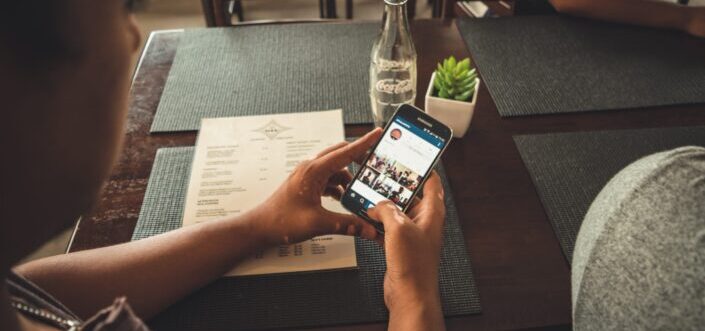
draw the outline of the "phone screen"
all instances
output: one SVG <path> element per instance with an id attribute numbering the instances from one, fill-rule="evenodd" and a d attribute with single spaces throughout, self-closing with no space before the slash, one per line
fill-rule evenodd
<path id="1" fill-rule="evenodd" d="M 420 127 L 401 116 L 397 115 L 391 121 L 378 144 L 369 156 L 362 168 L 346 193 L 349 199 L 360 204 L 363 210 L 367 210 L 381 201 L 387 199 L 395 203 L 400 209 L 405 210 L 410 203 L 416 191 L 429 173 L 436 159 L 445 147 L 447 140 L 425 128 Z"/>

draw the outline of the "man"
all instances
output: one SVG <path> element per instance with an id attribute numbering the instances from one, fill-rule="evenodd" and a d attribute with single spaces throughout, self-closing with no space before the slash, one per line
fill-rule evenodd
<path id="1" fill-rule="evenodd" d="M 368 211 L 371 217 L 384 223 L 386 236 L 378 236 L 371 225 L 354 216 L 330 212 L 321 206 L 321 195 L 338 193 L 352 177 L 344 168 L 353 160 L 362 158 L 381 136 L 381 130 L 374 130 L 354 143 L 343 142 L 324 151 L 314 159 L 300 164 L 278 190 L 258 207 L 241 216 L 203 223 L 134 242 L 47 258 L 14 267 L 20 260 L 47 240 L 70 226 L 96 202 L 101 188 L 118 154 L 123 136 L 133 57 L 141 42 L 128 2 L 121 0 L 36 0 L 6 2 L 0 12 L 0 96 L 5 108 L 5 126 L 2 132 L 2 149 L 9 157 L 4 164 L 0 221 L 0 279 L 8 279 L 0 289 L 0 330 L 58 330 L 79 326 L 84 330 L 147 330 L 141 319 L 148 319 L 193 291 L 218 278 L 240 261 L 265 247 L 302 241 L 317 235 L 332 233 L 357 235 L 384 243 L 388 266 L 384 285 L 385 301 L 390 312 L 389 328 L 393 330 L 439 330 L 444 328 L 438 285 L 438 267 L 444 214 L 443 191 L 437 175 L 429 179 L 424 191 L 424 198 L 405 216 L 388 200 Z"/>

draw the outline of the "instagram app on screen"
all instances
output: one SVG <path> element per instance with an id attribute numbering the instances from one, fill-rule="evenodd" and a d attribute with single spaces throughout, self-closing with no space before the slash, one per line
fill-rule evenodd
<path id="1" fill-rule="evenodd" d="M 351 186 L 352 190 L 366 200 L 366 209 L 386 199 L 391 200 L 402 210 L 410 201 L 414 192 L 424 180 L 423 175 L 427 173 L 445 143 L 442 139 L 423 132 L 420 128 L 397 117 L 390 125 L 385 134 Z"/>

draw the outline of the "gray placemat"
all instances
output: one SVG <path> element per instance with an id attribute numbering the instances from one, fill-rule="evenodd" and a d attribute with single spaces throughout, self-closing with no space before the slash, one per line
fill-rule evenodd
<path id="1" fill-rule="evenodd" d="M 259 329 L 286 327 L 303 327 L 383 321 L 389 317 L 383 301 L 383 278 L 386 267 L 383 250 L 375 243 L 361 239 L 355 239 L 359 269 L 246 277 L 221 278 L 184 299 L 156 317 L 149 324 L 157 330 L 214 330 Z M 137 240 L 181 227 L 183 203 L 187 188 L 194 148 L 190 147 L 158 149 L 141 211 L 132 239 Z M 446 194 L 447 216 L 441 260 L 440 283 L 443 311 L 446 316 L 452 316 L 477 313 L 481 312 L 478 294 L 458 218 L 454 200 L 443 169 L 439 167 Z"/>
<path id="2" fill-rule="evenodd" d="M 185 31 L 181 39 L 152 124 L 151 132 L 186 131 L 198 130 L 202 118 L 255 115 L 325 110 L 342 108 L 346 124 L 371 123 L 372 119 L 368 90 L 370 55 L 372 44 L 380 29 L 379 23 L 347 23 L 343 24 L 291 24 L 225 28 L 190 29 Z"/>
<path id="3" fill-rule="evenodd" d="M 683 127 L 677 128 L 586 132 L 515 136 L 514 140 L 524 162 L 528 169 L 548 217 L 569 262 L 571 261 L 576 238 L 584 217 L 593 200 L 610 179 L 626 166 L 642 157 L 658 152 L 688 145 L 705 146 L 705 127 Z"/>
<path id="4" fill-rule="evenodd" d="M 491 19 L 466 19 L 457 21 L 458 27 L 501 116 L 515 116 L 645 107 L 650 106 L 702 103 L 705 99 L 705 41 L 676 31 L 661 30 L 551 15 L 547 16 L 527 16 Z"/>

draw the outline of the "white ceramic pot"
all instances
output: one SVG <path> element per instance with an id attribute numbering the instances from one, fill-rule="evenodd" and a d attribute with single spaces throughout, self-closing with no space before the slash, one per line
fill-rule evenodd
<path id="1" fill-rule="evenodd" d="M 453 130 L 453 136 L 457 138 L 463 137 L 469 128 L 473 115 L 480 83 L 479 77 L 476 79 L 475 89 L 470 102 L 464 101 L 451 100 L 433 96 L 433 82 L 435 78 L 435 71 L 432 75 L 425 97 L 425 111 L 431 116 L 448 126 Z"/>

